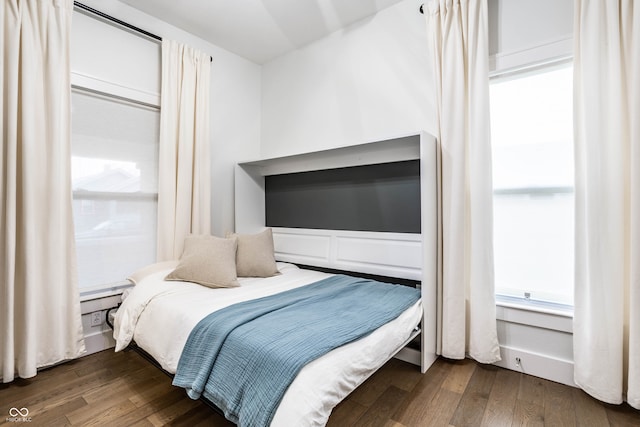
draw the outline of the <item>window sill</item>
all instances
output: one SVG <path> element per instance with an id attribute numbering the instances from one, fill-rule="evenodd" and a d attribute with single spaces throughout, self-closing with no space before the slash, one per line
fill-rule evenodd
<path id="1" fill-rule="evenodd" d="M 81 288 L 80 293 L 80 302 L 90 301 L 113 296 L 120 295 L 124 292 L 124 290 L 133 286 L 131 282 L 127 281 L 123 281 L 109 285 L 103 285 L 98 287 L 88 288 Z"/>
<path id="2" fill-rule="evenodd" d="M 523 298 L 518 298 L 501 295 L 496 295 L 496 306 L 518 309 L 560 316 L 573 318 L 573 306 L 563 304 L 539 301 L 531 300 L 527 300 Z"/>
<path id="3" fill-rule="evenodd" d="M 516 323 L 529 326 L 563 332 L 572 333 L 573 329 L 573 306 L 536 301 L 528 301 L 523 299 L 503 296 L 496 296 L 496 316 L 497 320 L 509 323 Z"/>

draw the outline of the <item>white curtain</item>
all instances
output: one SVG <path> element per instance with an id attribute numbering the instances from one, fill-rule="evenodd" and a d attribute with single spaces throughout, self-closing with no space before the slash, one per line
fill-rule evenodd
<path id="1" fill-rule="evenodd" d="M 592 396 L 609 403 L 621 403 L 626 392 L 628 404 L 640 410 L 640 20 L 640 4 L 632 0 L 598 1 L 576 0 L 574 4 L 574 120 L 576 183 L 576 243 L 575 258 L 574 369 L 575 382 Z"/>
<path id="2" fill-rule="evenodd" d="M 162 78 L 159 165 L 158 218 L 158 241 L 157 245 L 158 261 L 177 259 L 181 256 L 185 237 L 189 234 L 210 234 L 210 151 L 209 120 L 210 56 L 185 45 L 165 39 L 162 44 Z"/>
<path id="3" fill-rule="evenodd" d="M 0 44 L 3 50 L 0 71 L 2 94 L 0 134 L 4 143 L 0 152 L 0 277 L 0 351 L 3 383 L 11 381 L 17 376 L 26 378 L 35 376 L 38 368 L 76 357 L 85 352 L 82 330 L 77 276 L 72 208 L 70 137 L 70 67 L 69 44 L 72 7 L 72 0 L 3 0 L 0 9 Z"/>
<path id="4" fill-rule="evenodd" d="M 467 353 L 479 362 L 490 363 L 501 360 L 496 329 L 493 256 L 492 181 L 489 104 L 487 0 L 433 0 L 424 8 L 435 70 L 442 168 L 442 284 L 441 355 L 459 360 Z"/>

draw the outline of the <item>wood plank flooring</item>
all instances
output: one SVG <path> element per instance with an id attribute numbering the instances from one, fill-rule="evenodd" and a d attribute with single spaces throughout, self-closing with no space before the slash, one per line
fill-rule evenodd
<path id="1" fill-rule="evenodd" d="M 627 405 L 615 406 L 598 402 L 580 390 L 537 378 L 491 366 L 487 367 L 468 360 L 454 362 L 441 359 L 423 376 L 415 366 L 393 359 L 334 409 L 328 425 L 332 427 L 359 426 L 405 427 L 414 426 L 476 427 L 481 426 L 640 426 L 640 413 Z M 41 426 L 232 426 L 229 422 L 201 402 L 189 399 L 183 390 L 173 387 L 169 378 L 134 351 L 115 353 L 109 350 L 44 370 L 31 380 L 20 379 L 0 386 L 0 427 L 22 425 Z M 30 423 L 18 423 L 11 419 L 8 411 L 13 408 L 28 408 Z"/>

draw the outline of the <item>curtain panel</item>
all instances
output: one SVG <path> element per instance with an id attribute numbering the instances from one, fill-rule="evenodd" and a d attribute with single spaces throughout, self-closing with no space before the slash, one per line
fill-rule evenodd
<path id="1" fill-rule="evenodd" d="M 80 356 L 85 351 L 83 338 L 78 287 L 72 210 L 70 132 L 70 66 L 69 43 L 73 2 L 69 0 L 3 0 L 0 9 L 2 57 L 0 68 L 2 122 L 0 126 L 3 143 L 0 153 L 0 277 L 0 345 L 2 382 L 10 382 L 17 376 L 25 378 L 36 376 L 37 368 Z"/>
<path id="2" fill-rule="evenodd" d="M 493 207 L 489 104 L 487 0 L 432 0 L 424 7 L 435 76 L 442 171 L 442 241 L 441 340 L 441 354 L 447 358 L 462 359 L 467 353 L 481 363 L 492 363 L 500 360 L 500 351 L 497 336 L 494 284 L 493 241 Z"/>
<path id="3" fill-rule="evenodd" d="M 158 206 L 158 228 L 157 255 L 158 261 L 178 259 L 182 254 L 185 237 L 190 234 L 210 234 L 210 138 L 209 125 L 210 103 L 210 55 L 180 43 L 164 39 L 162 45 L 162 76 L 159 161 Z"/>
<path id="4" fill-rule="evenodd" d="M 640 77 L 640 4 L 631 0 L 600 1 L 576 0 L 574 4 L 574 118 L 576 215 L 575 234 L 574 373 L 575 383 L 596 398 L 609 403 L 622 403 L 625 394 L 630 405 L 640 410 Z"/>

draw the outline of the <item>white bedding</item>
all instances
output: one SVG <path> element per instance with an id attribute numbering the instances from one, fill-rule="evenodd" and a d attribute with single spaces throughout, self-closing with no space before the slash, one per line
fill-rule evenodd
<path id="1" fill-rule="evenodd" d="M 173 269 L 164 265 L 159 271 L 147 270 L 145 277 L 136 277 L 136 285 L 124 300 L 116 315 L 114 325 L 114 337 L 116 341 L 116 351 L 123 350 L 132 340 L 157 360 L 164 369 L 171 373 L 175 373 L 180 356 L 190 332 L 200 320 L 210 313 L 235 303 L 274 294 L 315 282 L 329 276 L 325 273 L 300 269 L 290 264 L 278 263 L 278 269 L 282 274 L 268 278 L 240 278 L 240 288 L 211 289 L 194 283 L 163 281 L 164 277 Z M 298 375 L 285 394 L 272 421 L 272 426 L 318 426 L 325 425 L 333 407 L 391 357 L 409 337 L 422 318 L 422 307 L 420 301 L 394 320 L 362 339 L 336 349 L 307 365 Z"/>

